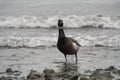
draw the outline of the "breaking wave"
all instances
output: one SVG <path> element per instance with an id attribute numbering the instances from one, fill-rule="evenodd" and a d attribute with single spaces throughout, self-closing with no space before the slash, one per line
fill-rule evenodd
<path id="1" fill-rule="evenodd" d="M 10 27 L 15 28 L 37 28 L 35 27 L 42 28 L 52 28 L 57 26 L 57 20 L 61 18 L 64 20 L 64 24 L 66 28 L 73 28 L 88 27 L 104 28 L 109 28 L 120 29 L 120 16 L 105 16 L 101 15 L 93 16 L 84 16 L 68 15 L 62 15 L 60 16 L 19 16 L 21 17 L 10 16 L 6 17 L 8 16 L 1 16 L 0 19 L 0 28 L 12 28 Z"/>
<path id="2" fill-rule="evenodd" d="M 5 47 L 12 48 L 17 48 L 21 47 L 30 48 L 45 47 L 56 47 L 57 40 L 56 36 L 50 37 L 46 36 L 38 37 L 14 37 L 10 36 L 12 37 L 0 37 L 0 47 L 7 48 Z M 120 47 L 120 35 L 111 37 L 109 36 L 95 36 L 97 37 L 86 35 L 79 35 L 74 38 L 79 42 L 82 47 Z"/>

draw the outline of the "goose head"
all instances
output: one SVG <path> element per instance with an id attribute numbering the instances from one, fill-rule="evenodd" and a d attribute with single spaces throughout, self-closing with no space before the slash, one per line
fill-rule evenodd
<path id="1" fill-rule="evenodd" d="M 63 27 L 63 21 L 64 20 L 60 19 L 58 21 L 58 27 L 61 28 Z"/>

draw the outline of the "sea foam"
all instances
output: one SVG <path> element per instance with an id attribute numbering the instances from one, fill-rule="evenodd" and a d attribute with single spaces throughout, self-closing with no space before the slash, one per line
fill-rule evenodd
<path id="1" fill-rule="evenodd" d="M 51 36 L 53 37 L 48 36 L 34 37 L 16 37 L 11 36 L 9 37 L 0 37 L 0 47 L 7 48 L 5 47 L 12 48 L 21 48 L 19 47 L 25 48 L 23 47 L 27 48 L 31 48 L 46 47 L 56 47 L 57 41 L 57 40 L 56 36 Z M 120 35 L 113 36 L 109 37 L 111 36 L 98 36 L 94 37 L 96 36 L 84 35 L 79 35 L 74 38 L 79 42 L 79 44 L 83 47 L 120 47 Z"/>
<path id="2" fill-rule="evenodd" d="M 0 19 L 0 28 L 12 28 L 10 27 L 15 28 L 37 28 L 35 27 L 44 28 L 50 28 L 57 27 L 57 23 L 58 19 L 63 19 L 64 21 L 65 28 L 73 28 L 88 27 L 104 28 L 109 28 L 120 29 L 120 16 L 105 16 L 101 15 L 93 16 L 82 16 L 70 15 L 62 16 L 64 15 L 60 16 L 56 15 L 57 16 L 22 16 L 18 17 L 12 16 L 1 16 Z"/>

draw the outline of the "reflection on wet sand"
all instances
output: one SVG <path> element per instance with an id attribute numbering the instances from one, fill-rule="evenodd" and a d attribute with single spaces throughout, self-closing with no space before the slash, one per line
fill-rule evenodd
<path id="1" fill-rule="evenodd" d="M 78 68 L 79 68 L 77 64 L 73 63 L 75 64 L 71 63 L 66 63 L 68 64 L 62 63 L 59 67 L 58 65 L 59 69 L 59 72 L 60 76 L 61 76 L 68 79 L 69 78 L 70 78 L 75 75 L 79 75 Z"/>

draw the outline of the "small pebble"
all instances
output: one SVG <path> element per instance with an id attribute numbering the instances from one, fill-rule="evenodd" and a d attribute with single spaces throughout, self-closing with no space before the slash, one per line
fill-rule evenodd
<path id="1" fill-rule="evenodd" d="M 89 80 L 89 79 L 85 77 L 81 77 L 80 80 Z"/>
<path id="2" fill-rule="evenodd" d="M 71 78 L 69 79 L 72 80 L 78 80 L 78 75 L 76 75 Z"/>

